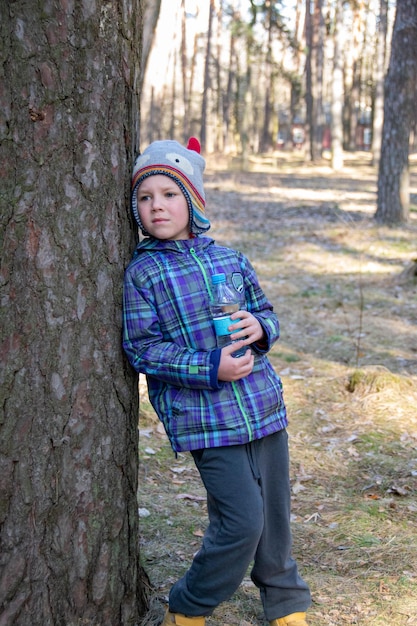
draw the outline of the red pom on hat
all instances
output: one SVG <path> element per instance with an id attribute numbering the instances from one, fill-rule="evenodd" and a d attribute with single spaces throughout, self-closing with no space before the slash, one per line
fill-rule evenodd
<path id="1" fill-rule="evenodd" d="M 199 155 L 201 152 L 201 147 L 199 142 L 197 138 L 193 137 L 190 137 L 188 141 L 187 148 L 187 149 L 192 150 L 198 153 Z"/>

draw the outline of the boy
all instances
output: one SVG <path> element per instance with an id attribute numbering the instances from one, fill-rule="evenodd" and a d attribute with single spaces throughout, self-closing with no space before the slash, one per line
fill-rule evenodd
<path id="1" fill-rule="evenodd" d="M 279 322 L 260 286 L 252 265 L 242 253 L 216 245 L 212 239 L 203 235 L 211 226 L 205 212 L 205 199 L 202 176 L 205 166 L 198 141 L 192 137 L 186 148 L 171 140 L 153 142 L 135 162 L 132 183 L 132 210 L 139 227 L 146 238 L 138 244 L 133 259 L 125 273 L 123 346 L 133 367 L 147 376 L 150 401 L 164 426 L 174 452 L 190 450 L 207 492 L 209 524 L 200 548 L 187 572 L 170 590 L 168 610 L 161 626 L 204 626 L 205 620 L 221 602 L 229 598 L 239 586 L 252 560 L 251 578 L 260 591 L 265 615 L 271 626 L 307 626 L 305 612 L 310 603 L 309 588 L 299 575 L 291 553 L 289 468 L 286 411 L 282 396 L 282 386 L 266 355 L 279 336 Z M 237 342 L 218 349 L 209 305 L 212 294 L 211 276 L 226 272 L 240 297 L 244 294 L 247 309 L 234 313 L 229 328 Z M 244 355 L 234 359 L 232 353 L 247 346 Z"/>

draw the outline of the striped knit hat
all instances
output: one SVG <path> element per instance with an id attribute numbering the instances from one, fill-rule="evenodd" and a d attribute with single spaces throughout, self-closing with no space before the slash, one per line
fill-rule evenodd
<path id="1" fill-rule="evenodd" d="M 186 198 L 190 214 L 190 232 L 196 235 L 203 233 L 210 228 L 210 222 L 205 216 L 205 197 L 203 183 L 203 172 L 205 168 L 205 160 L 200 154 L 200 145 L 197 139 L 192 137 L 189 140 L 186 148 L 177 142 L 172 140 L 155 141 L 146 148 L 142 154 L 137 157 L 133 168 L 131 205 L 134 216 L 143 234 L 148 235 L 141 222 L 137 205 L 137 189 L 146 177 L 159 174 L 165 175 L 173 179 L 178 185 Z"/>

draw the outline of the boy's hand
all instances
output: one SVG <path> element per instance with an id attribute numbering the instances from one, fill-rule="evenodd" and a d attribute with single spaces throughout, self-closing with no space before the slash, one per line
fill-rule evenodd
<path id="1" fill-rule="evenodd" d="M 254 316 L 249 312 L 245 310 L 240 310 L 231 315 L 231 319 L 239 319 L 240 321 L 229 326 L 229 330 L 233 335 L 233 340 L 240 339 L 244 339 L 245 341 L 244 345 L 249 345 L 263 339 L 264 333 L 262 326 L 255 316 Z"/>
<path id="2" fill-rule="evenodd" d="M 241 340 L 222 348 L 218 371 L 218 379 L 222 381 L 229 382 L 239 380 L 249 375 L 252 371 L 254 363 L 254 356 L 249 348 L 243 356 L 236 358 L 231 355 L 241 348 L 246 345 L 246 341 Z"/>

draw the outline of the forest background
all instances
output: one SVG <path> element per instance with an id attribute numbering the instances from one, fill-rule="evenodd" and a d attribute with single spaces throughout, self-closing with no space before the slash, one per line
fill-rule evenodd
<path id="1" fill-rule="evenodd" d="M 170 137 L 185 142 L 191 134 L 199 137 L 204 152 L 239 156 L 245 168 L 250 154 L 300 149 L 308 161 L 317 162 L 326 157 L 335 171 L 343 168 L 344 152 L 360 149 L 372 152 L 372 164 L 380 168 L 377 220 L 388 222 L 408 221 L 408 154 L 417 148 L 417 108 L 415 22 L 415 3 L 405 0 L 396 3 L 385 0 L 317 0 L 308 3 L 301 0 L 260 1 L 248 0 L 196 2 L 192 0 L 164 0 L 148 4 L 148 21 L 145 25 L 142 106 L 142 141 L 146 144 L 157 138 Z"/>
<path id="2" fill-rule="evenodd" d="M 226 1 L 162 0 L 147 68 L 142 96 L 142 140 L 148 142 L 168 135 L 184 142 L 189 134 L 201 136 L 205 150 L 229 153 L 245 151 L 260 152 L 306 143 L 307 115 L 313 114 L 315 138 L 322 148 L 329 148 L 332 102 L 336 97 L 344 108 L 344 145 L 350 149 L 363 148 L 369 149 L 372 145 L 373 105 L 377 96 L 377 85 L 388 66 L 392 27 L 395 13 L 395 5 L 387 0 L 369 0 L 365 2 L 314 2 L 311 13 L 306 11 L 306 3 L 299 0 L 275 2 Z M 341 64 L 343 82 L 334 90 L 335 48 Z M 307 111 L 307 101 L 315 97 L 314 111 Z M 317 158 L 322 154 L 318 151 L 312 154 Z M 153 3 L 154 12 L 159 3 Z"/>

